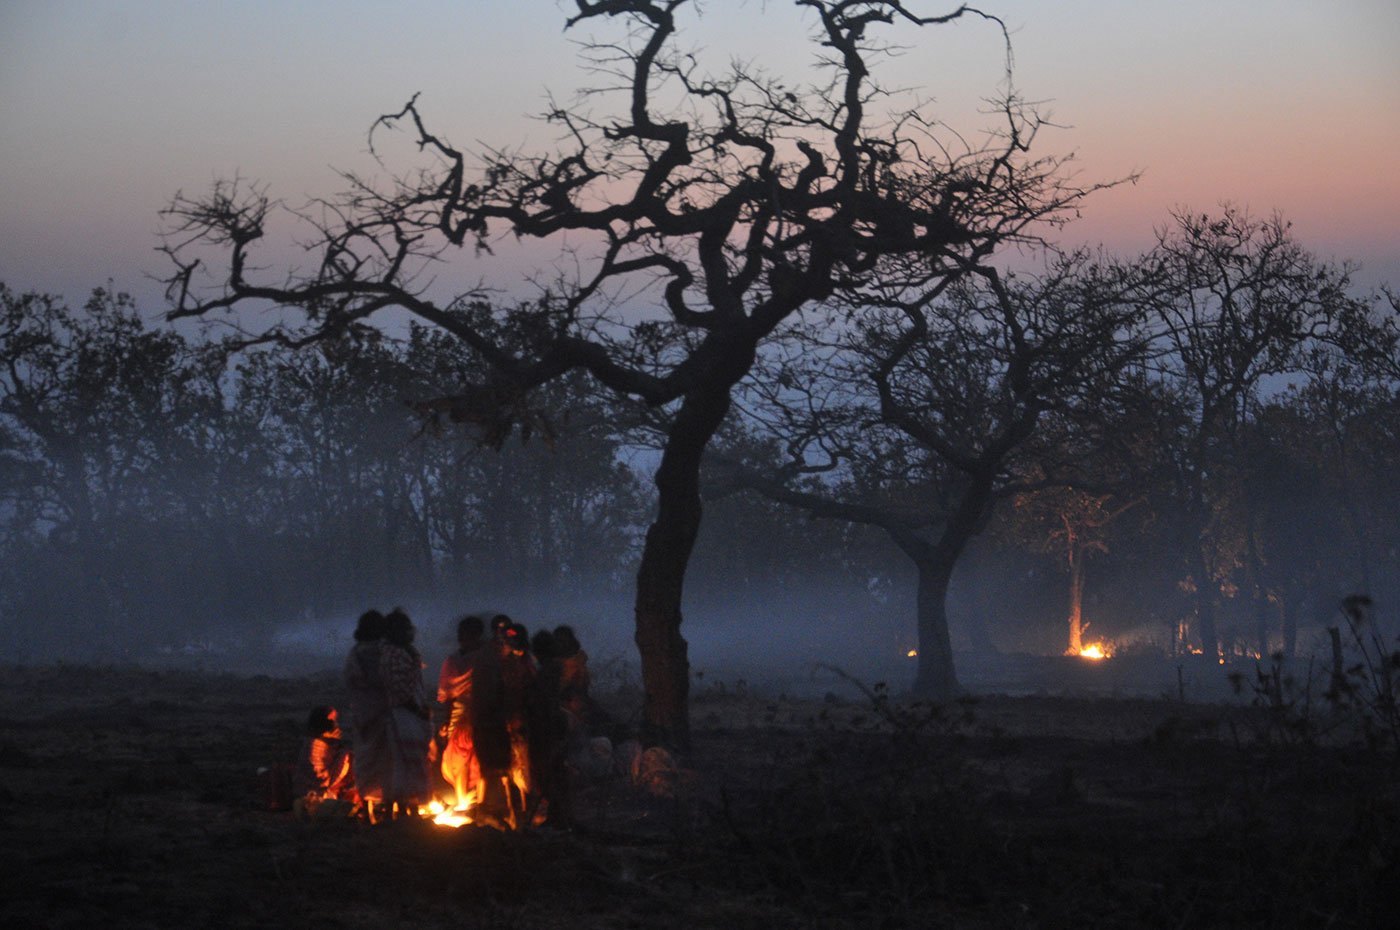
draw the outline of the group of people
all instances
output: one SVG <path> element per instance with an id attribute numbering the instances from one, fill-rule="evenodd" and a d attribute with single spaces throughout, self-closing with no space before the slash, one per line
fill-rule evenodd
<path id="1" fill-rule="evenodd" d="M 415 627 L 403 609 L 383 614 L 373 609 L 360 616 L 344 671 L 349 697 L 349 740 L 347 746 L 335 708 L 319 707 L 312 711 L 301 766 L 304 789 L 317 799 L 350 802 L 374 824 L 400 816 L 413 816 L 432 795 L 432 765 L 436 761 L 460 811 L 470 809 L 474 821 L 511 829 L 544 823 L 567 826 L 572 819 L 567 751 L 572 738 L 584 736 L 593 716 L 586 654 L 570 626 L 538 631 L 531 638 L 525 627 L 498 613 L 489 624 L 479 616 L 465 616 L 457 623 L 457 649 L 442 661 L 434 702 L 424 682 L 424 661 L 414 645 Z"/>

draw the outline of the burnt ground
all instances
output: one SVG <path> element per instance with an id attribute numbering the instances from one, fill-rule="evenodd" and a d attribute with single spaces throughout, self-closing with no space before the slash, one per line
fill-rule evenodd
<path id="1" fill-rule="evenodd" d="M 123 668 L 61 667 L 0 668 L 0 927 L 718 927 L 726 930 L 871 927 L 1355 927 L 1392 925 L 1386 904 L 1397 879 L 1400 813 L 1394 757 L 1384 750 L 1330 746 L 1282 727 L 1260 708 L 1121 699 L 987 698 L 941 710 L 835 699 L 802 701 L 709 689 L 695 697 L 696 750 L 665 790 L 647 793 L 619 775 L 579 785 L 579 829 L 515 834 L 405 822 L 374 828 L 350 821 L 306 821 L 260 809 L 255 770 L 293 754 L 307 708 L 340 699 L 338 677 L 271 678 Z M 613 708 L 626 715 L 636 695 L 612 695 Z"/>

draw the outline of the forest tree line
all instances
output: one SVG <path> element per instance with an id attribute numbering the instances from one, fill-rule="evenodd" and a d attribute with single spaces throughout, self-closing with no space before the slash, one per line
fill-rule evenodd
<path id="1" fill-rule="evenodd" d="M 1282 223 L 1227 209 L 1218 216 L 1178 215 L 1154 251 L 1124 263 L 1089 255 L 1059 256 L 1037 271 L 967 277 L 914 318 L 903 312 L 845 316 L 838 302 L 782 332 L 741 390 L 706 467 L 707 519 L 687 582 L 687 601 L 705 611 L 772 603 L 775 618 L 753 617 L 755 635 L 783 635 L 782 614 L 815 585 L 848 591 L 855 611 L 897 613 L 925 652 L 941 629 L 951 648 L 1058 650 L 1096 637 L 1163 651 L 1293 652 L 1330 619 L 1343 595 L 1369 593 L 1392 620 L 1400 555 L 1400 493 L 1391 477 L 1400 453 L 1393 298 L 1356 296 L 1345 269 L 1316 260 Z M 7 655 L 20 658 L 78 654 L 137 655 L 155 646 L 234 639 L 259 642 L 294 621 L 348 616 L 370 603 L 467 601 L 485 591 L 548 589 L 562 602 L 627 593 L 655 496 L 633 464 L 666 428 L 666 414 L 620 403 L 581 373 L 547 383 L 527 398 L 530 433 L 484 437 L 480 424 L 457 425 L 430 404 L 478 376 L 480 361 L 456 340 L 422 325 L 300 349 L 270 344 L 238 353 L 216 338 L 187 336 L 108 288 L 76 308 L 55 297 L 4 290 L 0 350 L 0 570 Z"/>
<path id="2" fill-rule="evenodd" d="M 304 352 L 277 345 L 235 354 L 222 339 L 183 335 L 110 288 L 97 289 L 81 307 L 51 295 L 15 292 L 0 285 L 4 321 L 0 339 L 0 602 L 7 655 L 20 660 L 79 656 L 142 657 L 158 649 L 258 647 L 297 621 L 354 617 L 369 603 L 506 604 L 518 592 L 548 591 L 566 616 L 571 601 L 617 601 L 625 611 L 641 533 L 654 502 L 629 462 L 628 434 L 582 376 L 550 384 L 530 399 L 549 435 L 504 439 L 500 450 L 480 445 L 481 435 L 425 418 L 420 401 L 444 394 L 474 362 L 458 343 L 415 325 L 398 338 L 356 340 Z M 842 533 L 813 530 L 777 507 L 718 505 L 717 512 L 732 511 L 730 541 L 712 546 L 713 574 L 751 599 L 785 581 L 789 588 L 842 562 Z"/>

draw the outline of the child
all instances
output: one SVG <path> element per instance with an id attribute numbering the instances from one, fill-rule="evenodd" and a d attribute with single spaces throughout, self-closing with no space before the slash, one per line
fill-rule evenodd
<path id="1" fill-rule="evenodd" d="M 319 706 L 312 709 L 307 719 L 306 734 L 297 763 L 295 791 L 307 813 L 313 813 L 324 801 L 331 800 L 353 804 L 356 800 L 351 769 L 351 753 L 342 738 L 336 708 L 328 706 Z"/>

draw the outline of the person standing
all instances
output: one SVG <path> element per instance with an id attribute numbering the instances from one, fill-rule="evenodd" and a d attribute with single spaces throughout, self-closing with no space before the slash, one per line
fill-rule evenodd
<path id="1" fill-rule="evenodd" d="M 381 665 L 381 650 L 387 620 L 378 610 L 369 610 L 360 616 L 354 635 L 355 643 L 347 657 L 344 668 L 344 678 L 349 694 L 352 776 L 370 823 L 377 822 L 379 807 L 384 803 L 384 789 L 390 763 L 389 708 L 386 698 Z"/>
<path id="2" fill-rule="evenodd" d="M 504 636 L 494 637 L 480 650 L 479 661 L 474 665 L 471 710 L 473 746 L 481 774 L 477 811 L 472 818 L 477 822 L 515 829 L 518 824 L 515 790 L 511 775 L 512 763 L 512 747 L 508 724 L 508 704 L 503 673 Z"/>
<path id="3" fill-rule="evenodd" d="M 501 672 L 507 728 L 511 749 L 511 777 L 515 792 L 511 795 L 517 815 L 524 811 L 525 801 L 534 791 L 533 783 L 534 775 L 529 751 L 528 712 L 528 701 L 537 672 L 537 666 L 531 654 L 528 630 L 522 624 L 512 623 L 505 632 L 504 647 L 501 652 Z"/>
<path id="4" fill-rule="evenodd" d="M 432 733 L 430 724 L 431 712 L 422 674 L 423 662 L 414 644 L 415 630 L 410 617 L 401 609 L 396 608 L 386 618 L 381 664 L 388 719 L 390 759 L 385 780 L 383 801 L 397 810 L 400 815 L 416 816 L 418 804 L 427 800 L 429 792 L 428 759 Z"/>
<path id="5" fill-rule="evenodd" d="M 541 629 L 530 641 L 537 664 L 537 672 L 527 694 L 526 713 L 532 793 L 526 804 L 530 822 L 566 829 L 572 825 L 571 789 L 566 757 L 569 730 L 567 713 L 561 704 L 560 683 L 561 663 L 557 653 L 555 634 Z"/>

